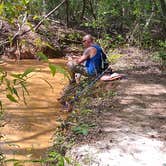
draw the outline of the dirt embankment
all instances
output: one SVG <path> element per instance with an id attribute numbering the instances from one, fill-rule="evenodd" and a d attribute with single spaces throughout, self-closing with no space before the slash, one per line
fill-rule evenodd
<path id="1" fill-rule="evenodd" d="M 73 44 L 80 45 L 81 43 L 82 37 L 85 33 L 82 31 L 75 30 L 67 28 L 64 26 L 59 25 L 55 23 L 51 23 L 48 25 L 41 25 L 37 31 L 33 31 L 32 27 L 27 24 L 21 26 L 21 29 L 18 28 L 16 23 L 10 24 L 6 21 L 2 21 L 1 23 L 0 32 L 0 39 L 1 43 L 0 48 L 0 58 L 6 59 L 6 58 L 19 60 L 22 59 L 41 59 L 41 52 L 45 55 L 50 58 L 55 58 L 64 57 L 65 55 L 74 51 L 78 54 L 80 54 L 80 50 L 75 48 L 72 51 L 69 45 Z"/>

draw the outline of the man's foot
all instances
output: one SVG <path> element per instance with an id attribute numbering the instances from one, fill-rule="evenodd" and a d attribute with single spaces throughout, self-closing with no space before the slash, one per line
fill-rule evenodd
<path id="1" fill-rule="evenodd" d="M 81 74 L 79 73 L 75 73 L 75 79 L 77 84 L 81 83 L 80 82 Z"/>

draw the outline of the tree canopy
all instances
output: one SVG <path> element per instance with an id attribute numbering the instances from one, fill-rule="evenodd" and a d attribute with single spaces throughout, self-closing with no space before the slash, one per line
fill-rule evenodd
<path id="1" fill-rule="evenodd" d="M 15 23 L 20 26 L 25 22 L 30 25 L 38 22 L 47 14 L 62 2 L 62 6 L 54 12 L 46 19 L 44 23 L 47 23 L 48 20 L 56 21 L 69 27 L 85 28 L 90 27 L 95 29 L 98 35 L 102 35 L 105 33 L 115 36 L 122 35 L 123 38 L 128 41 L 135 44 L 150 43 L 156 42 L 156 38 L 160 43 L 160 40 L 165 40 L 166 22 L 166 0 L 146 0 L 142 1 L 138 0 L 98 0 L 63 0 L 65 1 L 57 0 L 48 0 L 50 1 L 42 0 L 0 0 L 0 19 L 9 21 L 11 24 Z"/>

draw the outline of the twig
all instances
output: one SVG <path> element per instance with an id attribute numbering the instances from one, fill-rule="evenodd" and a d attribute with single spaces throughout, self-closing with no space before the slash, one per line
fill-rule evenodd
<path id="1" fill-rule="evenodd" d="M 51 11 L 43 17 L 43 19 L 36 25 L 29 29 L 25 31 L 20 34 L 19 35 L 20 29 L 19 27 L 19 29 L 14 36 L 13 35 L 12 41 L 15 41 L 17 38 L 18 37 L 22 36 L 29 32 L 33 29 L 36 31 L 40 26 L 44 20 L 57 10 L 59 9 L 59 7 L 63 5 L 67 0 L 63 0 L 62 2 Z M 11 42 L 8 40 L 4 41 L 6 42 L 0 43 L 0 46 L 4 44 L 7 44 Z M 24 16 L 23 21 L 25 21 L 25 17 Z"/>
<path id="2" fill-rule="evenodd" d="M 31 28 L 28 30 L 23 32 L 20 36 L 22 36 L 27 33 L 31 31 L 33 29 L 36 31 L 40 26 L 44 20 L 57 10 L 59 9 L 59 7 L 63 5 L 66 0 L 63 0 L 60 4 L 47 14 L 43 17 L 43 18 L 37 25 L 32 28 Z"/>

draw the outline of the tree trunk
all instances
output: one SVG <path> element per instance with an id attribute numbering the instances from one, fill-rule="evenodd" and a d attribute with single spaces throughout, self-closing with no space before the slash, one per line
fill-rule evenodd
<path id="1" fill-rule="evenodd" d="M 93 5 L 91 0 L 89 0 L 91 12 L 95 20 L 96 20 L 96 15 L 94 14 Z"/>
<path id="2" fill-rule="evenodd" d="M 69 25 L 69 4 L 68 0 L 66 0 L 65 4 L 66 6 L 66 24 L 68 28 Z"/>
<path id="3" fill-rule="evenodd" d="M 85 11 L 86 4 L 86 0 L 83 0 L 83 4 L 81 16 L 81 20 L 83 20 Z"/>
<path id="4" fill-rule="evenodd" d="M 166 1 L 164 0 L 160 0 L 160 5 L 162 10 L 162 14 L 165 18 L 166 16 Z"/>
<path id="5" fill-rule="evenodd" d="M 162 13 L 163 18 L 162 22 L 163 26 L 163 30 L 165 33 L 166 29 L 166 1 L 164 0 L 160 0 L 160 2 Z"/>

